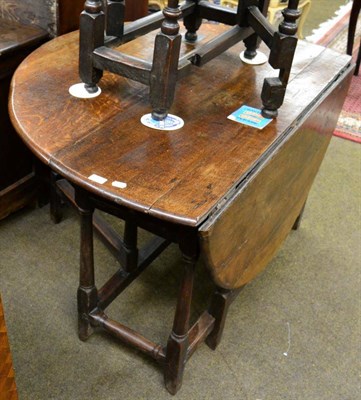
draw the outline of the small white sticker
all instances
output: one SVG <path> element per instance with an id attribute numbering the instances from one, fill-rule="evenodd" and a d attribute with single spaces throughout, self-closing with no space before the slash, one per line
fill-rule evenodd
<path id="1" fill-rule="evenodd" d="M 90 93 L 86 90 L 85 85 L 84 83 L 73 84 L 69 89 L 69 92 L 72 96 L 85 99 L 92 98 L 99 96 L 101 94 L 101 90 L 98 86 L 97 88 L 98 90 L 94 93 Z"/>
<path id="2" fill-rule="evenodd" d="M 257 49 L 256 55 L 254 58 L 250 59 L 245 57 L 244 53 L 245 53 L 244 51 L 240 53 L 240 58 L 244 63 L 254 65 L 260 65 L 265 63 L 268 61 L 268 57 L 263 53 L 258 50 Z"/>
<path id="3" fill-rule="evenodd" d="M 125 182 L 116 181 L 113 181 L 112 184 L 112 186 L 119 188 L 124 189 L 128 186 L 127 185 Z"/>
<path id="4" fill-rule="evenodd" d="M 141 117 L 141 123 L 144 125 L 153 129 L 168 131 L 176 130 L 181 128 L 184 126 L 184 122 L 180 117 L 170 114 L 163 120 L 162 121 L 154 120 L 151 115 L 152 114 L 147 114 Z"/>
<path id="5" fill-rule="evenodd" d="M 104 184 L 107 180 L 107 179 L 98 175 L 94 174 L 93 174 L 87 178 L 95 182 L 100 184 Z"/>

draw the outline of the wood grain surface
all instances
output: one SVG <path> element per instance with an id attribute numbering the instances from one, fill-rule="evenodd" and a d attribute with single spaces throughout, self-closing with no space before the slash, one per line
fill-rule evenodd
<path id="1" fill-rule="evenodd" d="M 202 68 L 195 68 L 190 75 L 181 79 L 177 87 L 175 103 L 170 112 L 183 118 L 186 124 L 182 129 L 171 132 L 163 132 L 144 127 L 139 121 L 142 115 L 150 112 L 148 90 L 144 85 L 107 73 L 101 81 L 102 94 L 94 99 L 82 100 L 69 95 L 68 88 L 79 81 L 77 69 L 78 39 L 77 32 L 55 39 L 34 52 L 19 68 L 13 81 L 11 98 L 12 120 L 22 138 L 40 159 L 71 181 L 110 200 L 158 217 L 186 225 L 197 226 L 209 216 L 247 175 L 260 157 L 266 156 L 274 147 L 312 108 L 315 99 L 321 97 L 326 89 L 349 63 L 349 58 L 317 46 L 299 43 L 284 106 L 280 110 L 280 116 L 262 131 L 227 120 L 227 116 L 244 104 L 261 107 L 260 93 L 264 77 L 275 73 L 268 65 L 255 67 L 242 64 L 238 58 L 242 45 L 234 47 Z M 152 46 L 147 46 L 149 39 L 142 37 L 123 47 L 133 55 L 152 58 Z M 204 25 L 200 33 L 206 40 L 225 28 L 220 25 Z M 97 184 L 87 178 L 94 173 L 108 179 L 105 184 Z M 113 180 L 127 183 L 126 190 L 112 187 Z"/>
<path id="2" fill-rule="evenodd" d="M 232 289 L 245 285 L 266 267 L 290 231 L 296 219 L 301 212 L 331 138 L 349 86 L 351 75 L 350 70 L 348 75 L 332 90 L 328 92 L 327 97 L 296 131 L 260 166 L 258 171 L 239 187 L 238 191 L 222 210 L 202 225 L 200 233 L 202 252 L 214 280 L 221 287 Z"/>

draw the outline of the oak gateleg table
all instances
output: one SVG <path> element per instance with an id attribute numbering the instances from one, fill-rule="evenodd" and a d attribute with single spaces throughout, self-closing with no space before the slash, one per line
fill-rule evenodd
<path id="1" fill-rule="evenodd" d="M 253 66 L 243 64 L 238 57 L 243 45 L 238 44 L 201 68 L 194 68 L 191 74 L 179 80 L 174 103 L 170 112 L 184 118 L 185 126 L 177 131 L 156 131 L 140 124 L 141 116 L 150 112 L 148 102 L 148 88 L 141 84 L 106 72 L 101 82 L 102 95 L 91 99 L 79 99 L 69 95 L 68 88 L 78 81 L 78 32 L 55 38 L 30 55 L 19 67 L 13 78 L 10 102 L 12 121 L 21 138 L 41 161 L 52 170 L 57 190 L 66 195 L 79 211 L 81 230 L 80 282 L 78 291 L 79 335 L 83 341 L 92 333 L 94 327 L 101 327 L 121 340 L 156 359 L 163 366 L 166 387 L 173 395 L 180 388 L 185 364 L 200 343 L 204 341 L 214 350 L 220 341 L 229 305 L 241 288 L 265 268 L 292 228 L 297 228 L 311 186 L 326 151 L 347 91 L 352 71 L 350 58 L 318 46 L 299 42 L 284 104 L 280 109 L 278 118 L 261 131 L 229 120 L 227 116 L 244 104 L 261 108 L 260 92 L 264 77 L 272 75 L 272 69 L 269 65 Z M 184 266 L 172 330 L 165 346 L 154 343 L 130 328 L 110 319 L 105 313 L 106 308 L 171 242 L 179 244 Z M 189 324 L 195 264 L 202 257 L 217 288 L 207 309 L 191 328 Z M 100 233 L 122 266 L 99 290 L 95 283 L 93 253 L 93 229 Z M 124 45 L 121 51 L 151 59 L 154 34 L 149 34 Z M 120 238 L 97 216 L 92 217 L 94 210 L 101 210 L 125 220 L 124 236 Z M 154 238 L 144 249 L 137 248 L 137 230 L 138 226 L 154 234 Z M 204 40 L 209 40 L 225 28 L 221 25 L 204 24 L 200 33 Z M 184 43 L 182 51 L 196 52 L 198 46 Z M 94 174 L 104 177 L 105 183 L 97 183 L 88 178 Z M 57 218 L 57 196 L 53 196 L 52 215 Z M 114 182 L 122 183 L 121 187 L 114 186 Z"/>

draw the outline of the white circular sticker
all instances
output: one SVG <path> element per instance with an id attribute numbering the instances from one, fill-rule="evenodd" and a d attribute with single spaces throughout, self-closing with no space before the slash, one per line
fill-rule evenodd
<path id="1" fill-rule="evenodd" d="M 263 53 L 259 51 L 256 52 L 256 56 L 254 58 L 250 59 L 245 57 L 244 54 L 245 53 L 244 51 L 240 53 L 240 59 L 245 63 L 253 65 L 260 65 L 265 63 L 268 61 L 268 57 Z"/>
<path id="2" fill-rule="evenodd" d="M 180 117 L 170 114 L 163 120 L 162 121 L 154 120 L 151 115 L 152 114 L 147 114 L 141 117 L 141 123 L 144 125 L 153 129 L 168 131 L 176 130 L 181 128 L 184 126 L 184 122 Z"/>
<path id="3" fill-rule="evenodd" d="M 87 99 L 88 98 L 93 98 L 98 96 L 101 94 L 101 90 L 98 86 L 97 88 L 98 90 L 94 93 L 90 93 L 86 90 L 85 85 L 84 83 L 73 84 L 69 89 L 69 93 L 73 96 L 79 98 Z"/>

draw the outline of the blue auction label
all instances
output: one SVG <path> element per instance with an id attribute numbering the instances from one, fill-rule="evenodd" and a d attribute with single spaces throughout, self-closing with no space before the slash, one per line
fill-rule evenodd
<path id="1" fill-rule="evenodd" d="M 184 126 L 184 122 L 180 117 L 170 114 L 169 113 L 165 119 L 161 121 L 155 120 L 152 118 L 151 114 L 147 114 L 141 117 L 141 123 L 144 125 L 153 129 L 169 131 L 175 130 L 179 129 Z"/>
<path id="2" fill-rule="evenodd" d="M 240 108 L 227 117 L 229 119 L 258 129 L 262 129 L 270 123 L 273 119 L 264 118 L 261 113 L 261 110 L 244 105 Z"/>

